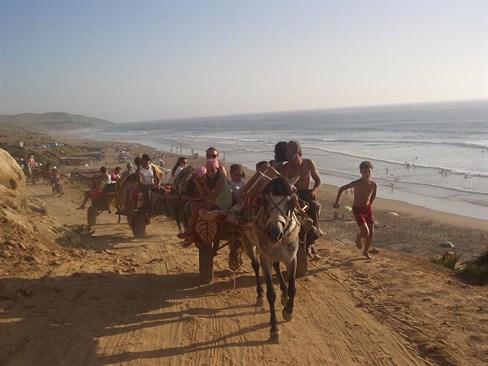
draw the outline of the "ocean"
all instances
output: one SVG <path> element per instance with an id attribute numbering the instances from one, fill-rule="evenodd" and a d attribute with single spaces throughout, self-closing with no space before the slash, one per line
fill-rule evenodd
<path id="1" fill-rule="evenodd" d="M 361 107 L 239 115 L 126 123 L 121 123 L 102 129 L 78 130 L 76 136 L 100 140 L 122 141 L 142 144 L 179 155 L 197 153 L 202 157 L 207 147 L 213 146 L 219 149 L 221 157 L 226 161 L 240 163 L 253 170 L 257 161 L 273 159 L 274 145 L 280 141 L 297 140 L 301 143 L 304 157 L 315 161 L 324 183 L 340 186 L 359 177 L 359 163 L 366 159 L 374 164 L 373 179 L 379 184 L 378 197 L 402 201 L 441 211 L 488 220 L 488 100 Z"/>

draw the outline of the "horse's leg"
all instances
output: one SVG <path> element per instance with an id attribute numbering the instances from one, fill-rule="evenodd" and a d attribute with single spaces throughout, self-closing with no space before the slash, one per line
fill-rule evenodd
<path id="1" fill-rule="evenodd" d="M 255 274 L 256 287 L 257 297 L 256 302 L 256 306 L 263 306 L 264 293 L 261 280 L 260 273 L 260 263 L 257 258 L 256 251 L 256 247 L 249 238 L 245 231 L 241 231 L 241 242 L 243 243 L 246 253 L 251 260 L 251 264 Z"/>
<path id="2" fill-rule="evenodd" d="M 259 272 L 260 268 L 260 264 L 253 252 L 253 254 L 249 257 L 251 257 L 251 263 L 255 274 L 256 288 L 257 293 L 256 306 L 262 306 L 263 304 L 264 292 L 262 286 L 260 274 Z"/>
<path id="3" fill-rule="evenodd" d="M 280 331 L 278 327 L 277 316 L 276 318 L 275 307 L 276 293 L 273 285 L 272 276 L 272 272 L 271 263 L 267 261 L 266 263 L 262 263 L 265 280 L 267 289 L 266 294 L 270 309 L 270 323 L 271 327 L 270 332 L 270 336 L 269 340 L 273 342 L 279 342 L 279 335 Z"/>
<path id="4" fill-rule="evenodd" d="M 292 319 L 293 317 L 294 304 L 294 300 L 296 292 L 296 262 L 296 255 L 291 262 L 287 264 L 288 280 L 288 301 L 283 309 L 282 314 L 283 318 L 288 321 Z"/>
<path id="5" fill-rule="evenodd" d="M 274 268 L 279 280 L 281 293 L 281 303 L 284 307 L 286 304 L 288 299 L 287 292 L 287 286 L 280 268 L 280 262 L 276 262 L 272 264 Z"/>

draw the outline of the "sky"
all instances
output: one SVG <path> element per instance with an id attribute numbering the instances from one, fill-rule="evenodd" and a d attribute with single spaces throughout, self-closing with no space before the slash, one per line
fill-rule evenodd
<path id="1" fill-rule="evenodd" d="M 66 112 L 100 118 L 115 122 L 124 122 L 281 111 L 438 101 L 488 99 L 488 1 L 156 1 L 42 1 L 0 0 L 0 114 Z"/>

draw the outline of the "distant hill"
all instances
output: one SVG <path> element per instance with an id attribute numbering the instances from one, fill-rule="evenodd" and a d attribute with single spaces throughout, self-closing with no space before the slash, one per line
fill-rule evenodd
<path id="1" fill-rule="evenodd" d="M 96 118 L 62 112 L 51 112 L 42 114 L 27 113 L 12 115 L 0 115 L 0 127 L 12 127 L 37 131 L 44 132 L 55 130 L 63 130 L 105 126 L 112 125 L 113 122 Z"/>

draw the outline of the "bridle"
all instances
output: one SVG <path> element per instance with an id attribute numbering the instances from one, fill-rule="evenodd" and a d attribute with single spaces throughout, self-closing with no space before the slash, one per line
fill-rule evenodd
<path id="1" fill-rule="evenodd" d="M 295 195 L 289 196 L 275 196 L 270 193 L 266 193 L 263 197 L 262 204 L 254 220 L 255 228 L 257 228 L 260 236 L 270 241 L 266 233 L 268 226 L 272 223 L 277 221 L 282 223 L 284 228 L 283 231 L 283 238 L 279 241 L 291 241 L 295 239 L 298 234 L 300 227 L 299 223 L 294 211 L 296 200 Z M 284 211 L 281 206 L 286 200 L 290 200 L 287 212 Z M 282 198 L 276 203 L 274 197 L 280 197 Z M 270 215 L 276 210 L 278 211 L 278 215 Z"/>

